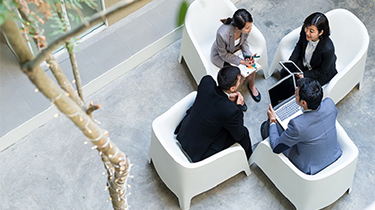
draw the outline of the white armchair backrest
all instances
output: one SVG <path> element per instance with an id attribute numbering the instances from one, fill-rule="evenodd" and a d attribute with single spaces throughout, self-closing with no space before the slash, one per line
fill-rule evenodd
<path id="1" fill-rule="evenodd" d="M 336 9 L 326 13 L 327 18 L 328 18 L 331 31 L 331 38 L 334 44 L 335 48 L 335 53 L 337 57 L 337 61 L 336 63 L 338 72 L 344 70 L 346 66 L 351 66 L 350 63 L 352 62 L 356 62 L 366 53 L 369 43 L 369 36 L 366 28 L 362 22 L 353 14 L 349 11 L 344 9 Z"/>
<path id="2" fill-rule="evenodd" d="M 196 91 L 194 91 L 170 108 L 170 109 L 153 121 L 152 126 L 155 133 L 161 144 L 162 144 L 166 151 L 176 162 L 189 164 L 188 160 L 176 143 L 175 140 L 174 130 L 186 114 L 186 110 L 190 108 L 194 102 L 196 95 Z"/>
<path id="3" fill-rule="evenodd" d="M 185 156 L 177 145 L 175 141 L 174 129 L 176 124 L 174 124 L 167 121 L 170 119 L 170 116 L 163 116 L 163 118 L 161 118 L 155 121 L 153 125 L 155 134 L 158 138 L 163 147 L 170 156 L 171 157 L 177 161 L 175 162 L 188 162 L 187 158 Z"/>
<path id="4" fill-rule="evenodd" d="M 208 43 L 212 44 L 216 34 L 217 30 L 222 23 L 221 23 L 220 19 L 231 17 L 236 9 L 236 8 L 230 1 L 220 0 L 195 0 L 189 7 L 186 16 L 185 21 L 185 27 L 187 27 L 189 32 L 192 32 L 192 35 L 197 43 L 193 44 L 201 44 Z"/>
<path id="5" fill-rule="evenodd" d="M 357 158 L 358 154 L 358 149 L 351 139 L 349 137 L 345 131 L 340 124 L 336 121 L 337 140 L 339 144 L 342 151 L 342 154 L 340 158 L 336 161 L 315 175 L 315 179 L 320 179 L 327 176 L 335 173 L 341 170 L 351 163 L 355 159 Z"/>
<path id="6" fill-rule="evenodd" d="M 295 205 L 296 209 L 321 209 L 331 204 L 342 196 L 346 191 L 351 190 L 358 157 L 358 149 L 346 133 L 340 124 L 336 121 L 337 140 L 342 150 L 342 154 L 339 159 L 321 171 L 314 175 L 307 175 L 302 172 L 283 154 L 274 154 L 268 139 L 259 143 L 250 158 L 250 164 L 256 163 L 280 191 L 285 196 Z"/>
<path id="7" fill-rule="evenodd" d="M 340 171 L 357 158 L 358 154 L 358 149 L 355 144 L 354 144 L 340 124 L 336 121 L 337 140 L 339 144 L 342 151 L 342 155 L 333 163 L 314 175 L 309 175 L 305 174 L 298 169 L 294 164 L 290 162 L 290 160 L 282 154 L 278 154 L 285 164 L 289 166 L 290 170 L 297 174 L 299 176 L 306 180 L 321 180 L 336 173 Z"/>

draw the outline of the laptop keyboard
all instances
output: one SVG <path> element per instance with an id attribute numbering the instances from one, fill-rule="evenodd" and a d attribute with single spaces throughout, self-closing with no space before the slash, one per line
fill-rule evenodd
<path id="1" fill-rule="evenodd" d="M 290 100 L 289 102 L 278 108 L 275 112 L 277 114 L 281 121 L 282 121 L 293 115 L 295 113 L 301 109 L 301 108 L 302 107 L 297 104 L 295 98 L 294 100 Z"/>

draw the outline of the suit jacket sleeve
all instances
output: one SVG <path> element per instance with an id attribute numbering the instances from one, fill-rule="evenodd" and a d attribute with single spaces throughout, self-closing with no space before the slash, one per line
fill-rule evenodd
<path id="1" fill-rule="evenodd" d="M 280 153 L 300 142 L 298 128 L 294 120 L 292 119 L 289 123 L 287 129 L 279 136 L 277 129 L 275 124 L 271 125 L 270 128 L 270 137 L 269 135 L 270 143 L 272 148 L 275 153 Z"/>
<path id="2" fill-rule="evenodd" d="M 218 53 L 221 59 L 229 63 L 236 64 L 234 65 L 239 65 L 241 60 L 242 60 L 241 58 L 227 51 L 227 45 L 229 45 L 229 41 L 230 37 L 229 32 L 226 31 L 224 34 L 224 30 L 220 30 L 220 27 L 216 35 L 216 40 L 215 40 L 217 47 Z"/>
<path id="3" fill-rule="evenodd" d="M 224 127 L 230 134 L 234 139 L 235 141 L 240 142 L 246 134 L 245 128 L 243 122 L 243 113 L 241 109 L 237 106 L 238 107 L 234 110 L 231 110 L 231 112 L 225 124 L 224 123 Z"/>
<path id="4" fill-rule="evenodd" d="M 249 45 L 247 40 L 249 36 L 249 34 L 244 34 L 243 32 L 241 39 L 241 48 L 243 55 L 248 55 L 252 56 L 253 54 L 251 53 Z"/>

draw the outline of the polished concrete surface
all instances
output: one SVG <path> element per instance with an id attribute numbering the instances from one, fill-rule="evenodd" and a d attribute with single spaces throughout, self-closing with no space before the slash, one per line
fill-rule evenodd
<path id="1" fill-rule="evenodd" d="M 29 209 L 112 209 L 111 204 L 106 202 L 109 197 L 108 192 L 104 191 L 106 180 L 103 165 L 96 151 L 84 143 L 85 137 L 64 115 L 52 120 L 0 153 L 0 210 Z M 152 121 L 174 104 L 197 87 L 186 66 L 178 63 L 180 41 L 177 41 L 150 59 L 119 78 L 87 99 L 103 104 L 102 108 L 93 115 L 101 122 L 101 126 L 109 131 L 111 138 L 129 157 L 133 164 L 131 172 L 134 178 L 129 180 L 131 194 L 127 197 L 132 209 L 179 209 L 177 197 L 163 184 L 152 165 L 148 164 L 148 155 Z M 338 120 L 358 148 L 359 152 L 357 167 L 351 194 L 344 194 L 341 198 L 324 209 L 365 209 L 375 201 L 375 165 L 373 161 L 375 157 L 375 139 L 371 131 L 374 124 L 375 112 L 373 106 L 375 100 L 372 94 L 375 90 L 374 85 L 375 80 L 374 45 L 375 31 L 374 18 L 375 2 L 370 0 L 328 1 L 321 0 L 307 1 L 294 0 L 280 1 L 256 1 L 240 0 L 235 6 L 247 8 L 254 17 L 254 24 L 261 30 L 267 41 L 268 59 L 270 64 L 278 43 L 283 36 L 300 25 L 306 16 L 315 11 L 326 12 L 336 8 L 345 8 L 354 13 L 366 26 L 370 35 L 370 42 L 363 86 L 360 91 L 356 86 L 337 106 L 339 111 Z M 252 174 L 247 177 L 242 172 L 212 189 L 193 198 L 191 204 L 191 209 L 294 209 L 293 205 L 283 196 L 259 168 L 251 166 Z M 240 90 L 244 96 L 249 109 L 245 114 L 245 124 L 249 129 L 252 142 L 255 143 L 261 140 L 259 129 L 261 122 L 266 119 L 267 101 L 265 95 L 267 88 L 277 80 L 277 74 L 265 81 L 261 72 L 256 76 L 256 84 L 263 97 L 261 103 L 255 103 L 251 98 L 245 85 Z M 159 3 L 154 7 L 149 7 L 145 14 L 155 15 L 154 10 L 160 5 L 165 8 L 169 4 L 154 0 Z M 86 47 L 98 50 L 94 42 Z M 0 89 L 4 90 L 2 80 Z M 164 18 L 168 18 L 169 9 Z M 348 27 L 348 33 L 352 33 Z"/>

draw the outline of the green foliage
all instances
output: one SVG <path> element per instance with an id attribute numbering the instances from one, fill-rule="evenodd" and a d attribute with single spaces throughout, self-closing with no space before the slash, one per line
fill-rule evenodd
<path id="1" fill-rule="evenodd" d="M 80 1 L 78 0 L 69 0 L 68 2 L 67 0 L 67 5 L 70 3 L 73 8 L 77 9 L 77 8 L 81 10 L 83 9 L 83 8 Z"/>
<path id="2" fill-rule="evenodd" d="M 186 13 L 188 8 L 188 4 L 186 0 L 184 0 L 181 5 L 180 8 L 178 16 L 177 25 L 179 26 L 183 24 L 185 19 Z"/>
<path id="3" fill-rule="evenodd" d="M 58 11 L 61 10 L 61 0 L 43 0 L 43 4 L 48 6 L 41 7 L 40 4 L 36 5 L 35 1 L 25 1 L 30 10 L 34 12 L 33 14 L 28 16 L 29 21 L 19 18 L 18 13 L 16 13 L 16 9 L 20 6 L 19 1 L 15 0 L 0 0 L 0 26 L 9 18 L 15 18 L 19 20 L 25 27 L 21 29 L 26 29 L 30 36 L 36 33 L 30 28 L 38 28 L 42 29 L 47 21 L 51 22 L 48 26 L 54 29 L 48 36 L 56 36 L 64 33 L 64 29 L 70 24 L 63 18 L 59 18 Z M 81 11 L 84 5 L 98 11 L 98 0 L 64 0 L 64 5 L 66 9 L 70 11 L 68 14 L 70 21 L 73 21 L 77 24 L 81 22 L 85 19 Z"/>
<path id="4" fill-rule="evenodd" d="M 76 9 L 82 10 L 83 8 L 82 4 L 83 5 L 84 4 L 91 8 L 91 9 L 98 10 L 98 4 L 94 1 L 96 0 L 65 0 L 65 7 L 68 9 L 78 10 Z"/>
<path id="5" fill-rule="evenodd" d="M 70 41 L 66 43 L 66 47 L 70 54 L 71 52 L 72 54 L 73 48 L 74 50 L 75 43 L 72 41 Z"/>
<path id="6" fill-rule="evenodd" d="M 2 3 L 0 6 L 0 25 L 1 25 L 5 22 L 9 15 L 9 10 L 7 10 L 7 9 Z"/>
<path id="7" fill-rule="evenodd" d="M 48 20 L 53 22 L 54 23 L 49 26 L 53 29 L 51 33 L 47 34 L 50 36 L 56 36 L 60 34 L 63 34 L 64 32 L 66 22 L 64 18 L 60 18 L 56 13 L 53 13 L 53 16 Z"/>
<path id="8" fill-rule="evenodd" d="M 76 23 L 79 23 L 81 19 L 80 18 L 78 15 L 72 13 L 68 13 L 69 20 Z"/>
<path id="9" fill-rule="evenodd" d="M 16 8 L 18 4 L 12 1 L 8 1 L 0 0 L 0 26 L 9 18 L 17 18 L 17 16 L 12 10 L 12 8 Z"/>
<path id="10" fill-rule="evenodd" d="M 98 4 L 94 1 L 85 1 L 85 4 L 91 8 L 94 9 L 99 10 L 99 8 Z"/>

